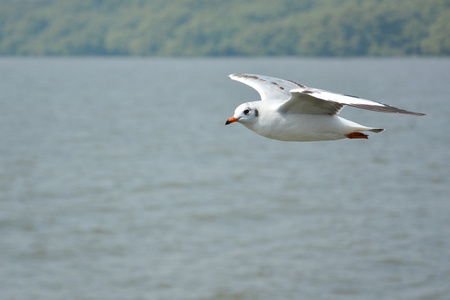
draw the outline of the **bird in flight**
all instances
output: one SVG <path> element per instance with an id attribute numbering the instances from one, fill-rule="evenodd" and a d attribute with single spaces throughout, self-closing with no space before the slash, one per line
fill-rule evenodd
<path id="1" fill-rule="evenodd" d="M 381 132 L 385 129 L 364 126 L 337 116 L 345 105 L 373 111 L 419 116 L 426 115 L 421 113 L 412 112 L 377 102 L 353 96 L 334 93 L 319 89 L 307 87 L 293 81 L 253 74 L 232 74 L 228 77 L 254 88 L 259 94 L 262 100 L 243 103 L 236 108 L 233 116 L 226 121 L 225 125 L 238 122 L 260 135 L 272 139 L 284 141 L 315 141 L 336 140 L 345 138 L 354 139 L 366 139 L 369 137 L 360 131 Z"/>

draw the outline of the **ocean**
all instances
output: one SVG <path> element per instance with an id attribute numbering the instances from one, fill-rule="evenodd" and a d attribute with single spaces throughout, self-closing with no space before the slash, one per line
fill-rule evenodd
<path id="1" fill-rule="evenodd" d="M 83 58 L 1 57 L 0 66 L 0 299 L 211 299 L 450 299 L 450 133 L 450 58 L 444 58 L 151 58 L 91 57 Z M 259 99 L 252 88 L 226 78 L 229 73 L 254 73 L 288 79 L 310 86 L 378 101 L 409 110 L 426 113 L 424 117 L 377 113 L 349 107 L 341 111 L 341 116 L 367 126 L 387 128 L 382 134 L 369 133 L 369 140 L 345 140 L 321 142 L 283 142 L 263 138 L 239 124 L 223 126 L 239 104 Z"/>

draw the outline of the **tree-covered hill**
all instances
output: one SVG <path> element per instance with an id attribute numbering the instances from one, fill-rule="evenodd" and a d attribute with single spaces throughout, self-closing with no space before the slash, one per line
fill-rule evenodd
<path id="1" fill-rule="evenodd" d="M 0 54 L 5 55 L 153 55 L 176 56 L 229 55 L 291 55 L 324 56 L 403 55 L 450 55 L 450 0 L 234 0 L 40 0 L 0 0 Z"/>

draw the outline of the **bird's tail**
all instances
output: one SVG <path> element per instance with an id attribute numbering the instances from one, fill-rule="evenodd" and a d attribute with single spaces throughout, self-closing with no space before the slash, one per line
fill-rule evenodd
<path id="1" fill-rule="evenodd" d="M 384 131 L 386 129 L 377 128 L 379 129 L 375 128 L 371 128 L 373 129 L 369 129 L 369 131 L 377 133 L 380 133 Z"/>

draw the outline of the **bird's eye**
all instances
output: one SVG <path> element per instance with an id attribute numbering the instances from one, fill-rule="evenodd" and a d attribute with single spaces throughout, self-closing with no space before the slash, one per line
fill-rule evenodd
<path id="1" fill-rule="evenodd" d="M 244 109 L 244 114 L 247 115 L 251 112 L 249 111 L 251 110 L 247 109 L 245 111 Z"/>

